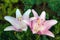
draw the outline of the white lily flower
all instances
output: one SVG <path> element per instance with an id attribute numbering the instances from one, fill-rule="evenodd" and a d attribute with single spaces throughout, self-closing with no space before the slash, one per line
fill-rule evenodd
<path id="1" fill-rule="evenodd" d="M 17 31 L 26 31 L 27 29 L 27 25 L 24 21 L 24 20 L 28 20 L 29 19 L 29 15 L 31 11 L 29 8 L 23 15 L 22 17 L 20 10 L 19 12 L 19 9 L 17 9 L 16 12 L 16 18 L 10 16 L 6 16 L 3 18 L 12 24 L 12 26 L 9 26 L 4 29 L 4 31 L 12 31 L 10 30 Z"/>

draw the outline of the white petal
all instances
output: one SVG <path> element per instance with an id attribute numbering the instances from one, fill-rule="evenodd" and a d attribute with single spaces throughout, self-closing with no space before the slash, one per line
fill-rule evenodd
<path id="1" fill-rule="evenodd" d="M 5 28 L 4 31 L 8 31 L 15 30 L 13 26 L 9 26 Z"/>
<path id="2" fill-rule="evenodd" d="M 31 24 L 31 22 L 27 20 L 23 20 L 26 24 L 30 26 Z"/>
<path id="3" fill-rule="evenodd" d="M 33 9 L 32 10 L 34 17 L 38 17 L 38 13 Z"/>
<path id="4" fill-rule="evenodd" d="M 12 24 L 15 28 L 20 29 L 20 25 L 19 21 L 15 18 L 8 16 L 3 17 L 6 19 L 4 20 L 6 20 Z"/>
<path id="5" fill-rule="evenodd" d="M 29 20 L 29 14 L 31 13 L 31 9 L 28 9 L 23 15 L 23 19 Z"/>
<path id="6" fill-rule="evenodd" d="M 26 31 L 27 31 L 27 27 L 28 29 L 27 25 L 24 29 L 21 30 Z"/>
<path id="7" fill-rule="evenodd" d="M 22 17 L 21 13 L 18 8 L 16 11 L 16 18 Z"/>
<path id="8" fill-rule="evenodd" d="M 21 21 L 20 26 L 21 28 L 20 29 L 24 30 L 22 31 L 27 31 L 27 26 L 25 22 L 23 21 Z"/>
<path id="9" fill-rule="evenodd" d="M 43 11 L 40 16 L 40 19 L 45 20 L 46 13 L 44 12 L 46 11 Z"/>

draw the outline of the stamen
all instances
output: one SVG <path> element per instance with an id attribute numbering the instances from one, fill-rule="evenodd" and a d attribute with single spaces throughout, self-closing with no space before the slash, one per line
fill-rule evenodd
<path id="1" fill-rule="evenodd" d="M 38 24 L 36 23 L 34 26 L 33 30 L 36 32 L 38 32 L 40 29 Z"/>
<path id="2" fill-rule="evenodd" d="M 38 31 L 44 30 L 43 26 L 40 25 L 40 19 L 37 19 L 37 21 L 34 25 L 33 29 L 36 34 Z"/>
<path id="3" fill-rule="evenodd" d="M 22 17 L 19 17 L 18 20 L 21 21 L 22 19 Z"/>
<path id="4" fill-rule="evenodd" d="M 37 20 L 38 26 L 40 23 L 40 19 Z"/>

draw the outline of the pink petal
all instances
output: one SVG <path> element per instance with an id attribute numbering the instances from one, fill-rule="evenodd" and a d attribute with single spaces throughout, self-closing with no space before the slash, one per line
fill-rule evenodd
<path id="1" fill-rule="evenodd" d="M 55 37 L 53 33 L 49 31 L 45 31 L 44 34 L 45 35 L 52 36 L 50 37 Z"/>
<path id="2" fill-rule="evenodd" d="M 46 13 L 44 12 L 46 11 L 43 11 L 40 16 L 40 19 L 45 20 Z"/>
<path id="3" fill-rule="evenodd" d="M 55 20 L 48 20 L 44 22 L 44 25 L 46 29 L 50 29 L 51 27 L 57 23 L 57 21 Z"/>
<path id="4" fill-rule="evenodd" d="M 34 17 L 32 17 L 31 16 L 30 21 L 36 20 L 38 18 Z"/>
<path id="5" fill-rule="evenodd" d="M 33 9 L 32 10 L 32 14 L 33 12 L 34 17 L 38 17 L 38 16 L 37 12 Z"/>
<path id="6" fill-rule="evenodd" d="M 35 24 L 37 24 L 36 21 L 37 20 L 33 20 L 32 22 L 31 20 L 31 27 L 30 28 L 33 34 L 35 34 L 36 33 L 33 28 L 39 26 Z"/>
<path id="7" fill-rule="evenodd" d="M 29 15 L 31 11 L 29 8 L 23 15 L 23 19 L 25 20 L 29 20 Z"/>
<path id="8" fill-rule="evenodd" d="M 53 37 L 55 37 L 53 33 L 48 30 L 43 30 L 45 31 L 40 31 L 36 34 L 43 35 L 45 35 Z"/>
<path id="9" fill-rule="evenodd" d="M 21 13 L 18 8 L 16 11 L 16 18 L 22 17 Z"/>

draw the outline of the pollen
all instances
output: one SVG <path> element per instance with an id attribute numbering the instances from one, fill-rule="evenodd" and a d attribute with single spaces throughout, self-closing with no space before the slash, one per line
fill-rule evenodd
<path id="1" fill-rule="evenodd" d="M 40 23 L 40 19 L 37 20 L 38 26 Z"/>
<path id="2" fill-rule="evenodd" d="M 21 21 L 22 19 L 22 17 L 19 17 L 18 20 Z"/>

